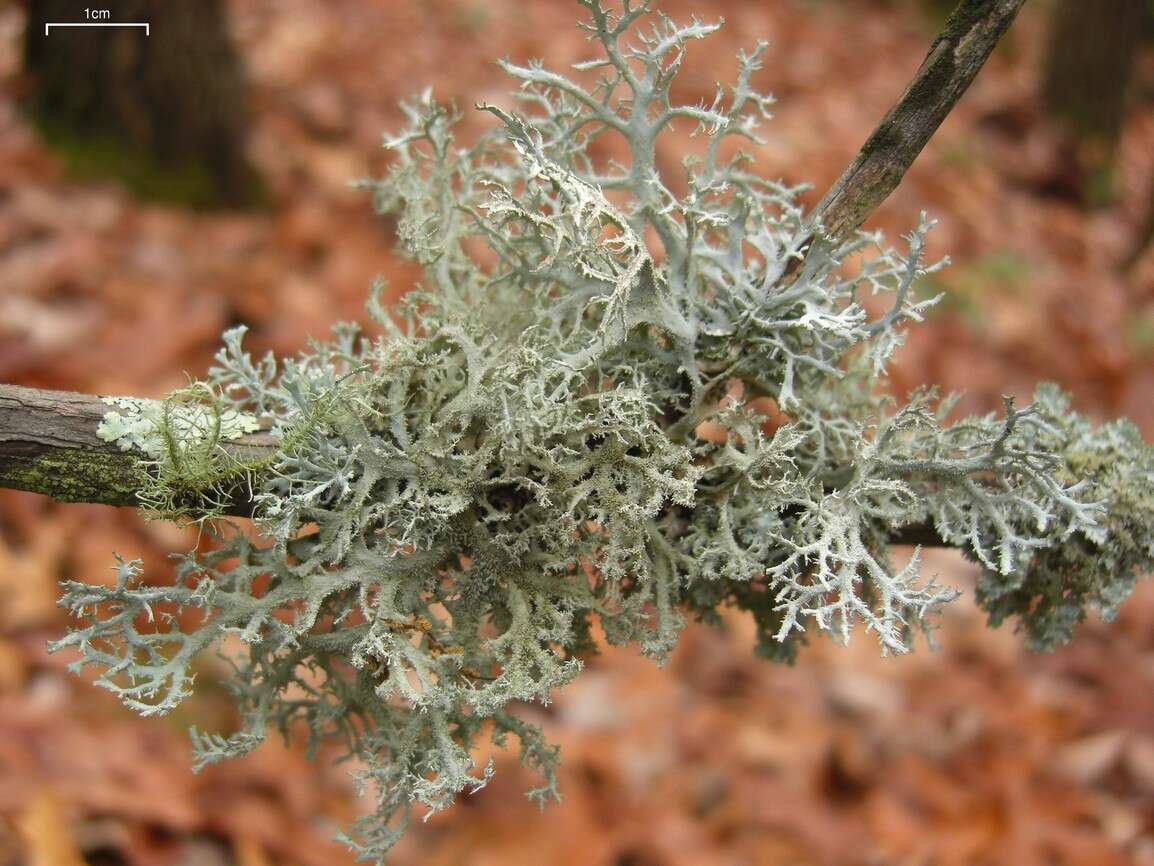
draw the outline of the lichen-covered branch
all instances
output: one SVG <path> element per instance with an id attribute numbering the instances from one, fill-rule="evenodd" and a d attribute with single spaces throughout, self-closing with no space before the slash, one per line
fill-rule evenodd
<path id="1" fill-rule="evenodd" d="M 498 128 L 467 147 L 454 141 L 455 112 L 425 95 L 405 106 L 408 127 L 386 140 L 394 158 L 387 176 L 369 183 L 378 210 L 396 216 L 401 249 L 424 269 L 422 284 L 388 312 L 370 298 L 380 337 L 345 323 L 295 358 L 252 357 L 233 328 L 206 377 L 153 405 L 118 404 L 97 434 L 142 453 L 142 509 L 154 516 L 179 512 L 192 496 L 207 515 L 219 514 L 238 484 L 246 490 L 258 532 L 212 520 L 170 587 L 140 585 L 138 563 L 120 563 L 115 587 L 69 583 L 63 599 L 79 623 L 55 648 L 75 648 L 101 684 L 144 713 L 170 712 L 189 690 L 191 657 L 208 646 L 230 653 L 241 725 L 233 735 L 194 733 L 199 765 L 248 752 L 273 728 L 345 744 L 378 805 L 347 839 L 365 859 L 381 858 L 420 802 L 435 810 L 488 782 L 493 766 L 473 763 L 481 738 L 517 738 L 523 761 L 545 777 L 532 796 L 554 796 L 556 749 L 516 713 L 519 702 L 544 702 L 578 675 L 598 628 L 607 640 L 665 660 L 689 616 L 716 623 L 723 606 L 745 611 L 754 621 L 760 655 L 790 661 L 809 639 L 871 633 L 885 653 L 907 652 L 957 592 L 922 572 L 918 551 L 894 551 L 894 541 L 921 532 L 961 549 L 981 566 L 979 600 L 996 622 L 1013 615 L 1036 647 L 1057 645 L 1091 612 L 1111 617 L 1137 577 L 1154 567 L 1154 452 L 1127 421 L 1093 425 L 1053 386 L 1040 386 L 1027 406 L 1007 399 L 1002 412 L 956 420 L 952 400 L 922 389 L 899 401 L 887 395 L 886 367 L 906 333 L 937 300 L 921 293 L 918 279 L 942 265 L 923 260 L 924 216 L 896 249 L 861 231 L 813 243 L 813 224 L 791 187 L 759 178 L 726 140 L 756 140 L 769 100 L 754 84 L 764 45 L 738 55 L 736 81 L 707 104 L 681 105 L 672 84 L 688 44 L 716 30 L 710 22 L 675 23 L 634 0 L 581 0 L 594 56 L 566 75 L 535 63 L 505 65 L 518 82 L 519 110 L 492 110 Z M 655 156 L 659 139 L 677 119 L 693 119 L 701 133 L 678 178 Z M 237 457 L 230 444 L 260 422 L 276 446 L 259 457 Z M 602 158 L 600 135 L 624 136 L 629 154 L 620 162 Z M 865 294 L 885 296 L 877 316 L 861 303 Z"/>
<path id="2" fill-rule="evenodd" d="M 140 480 L 134 456 L 97 437 L 96 429 L 108 407 L 97 396 L 0 385 L 0 485 L 7 488 L 41 493 L 65 502 L 90 502 L 134 507 Z"/>
<path id="3" fill-rule="evenodd" d="M 0 487 L 43 494 L 64 502 L 86 502 L 139 508 L 148 477 L 143 462 L 156 458 L 136 445 L 128 447 L 99 432 L 106 416 L 117 410 L 117 402 L 94 395 L 0 385 Z M 240 462 L 264 459 L 276 451 L 276 442 L 265 434 L 225 439 L 220 445 L 227 455 Z M 225 507 L 226 513 L 240 515 L 251 513 L 252 505 L 243 486 L 236 486 Z M 205 504 L 191 498 L 184 504 L 192 514 Z M 120 402 L 143 402 L 120 397 Z M 159 409 L 163 401 L 154 401 Z"/>

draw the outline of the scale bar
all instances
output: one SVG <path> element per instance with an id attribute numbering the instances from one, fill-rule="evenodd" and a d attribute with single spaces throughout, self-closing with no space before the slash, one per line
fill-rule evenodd
<path id="1" fill-rule="evenodd" d="M 144 28 L 146 37 L 150 35 L 150 24 L 142 22 L 51 22 L 45 24 L 45 36 L 49 36 L 49 29 L 53 27 L 140 27 Z"/>

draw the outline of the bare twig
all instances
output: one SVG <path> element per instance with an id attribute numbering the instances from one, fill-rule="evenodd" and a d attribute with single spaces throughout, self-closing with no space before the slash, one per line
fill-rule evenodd
<path id="1" fill-rule="evenodd" d="M 820 223 L 827 238 L 835 244 L 847 239 L 898 185 L 917 156 L 971 83 L 1000 39 L 1011 24 L 1025 0 L 962 0 L 949 18 L 908 87 L 863 145 L 852 163 L 831 187 L 814 211 L 814 221 Z"/>

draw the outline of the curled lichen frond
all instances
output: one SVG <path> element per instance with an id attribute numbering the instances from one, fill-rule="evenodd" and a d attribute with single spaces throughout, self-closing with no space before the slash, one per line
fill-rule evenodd
<path id="1" fill-rule="evenodd" d="M 198 383 L 174 393 L 162 401 L 125 397 L 104 397 L 103 401 L 114 408 L 105 414 L 97 428 L 97 436 L 105 441 L 116 444 L 123 450 L 137 451 L 152 459 L 158 459 L 168 453 L 184 454 L 235 439 L 260 429 L 259 421 L 254 415 L 216 404 L 209 389 Z"/>
<path id="2" fill-rule="evenodd" d="M 257 416 L 230 406 L 206 383 L 195 382 L 157 401 L 118 397 L 104 398 L 106 403 L 118 407 L 105 414 L 97 430 L 99 438 L 118 444 L 121 449 L 141 453 L 138 501 L 147 515 L 158 517 L 174 517 L 196 511 L 200 520 L 222 514 L 239 486 L 250 481 L 253 473 L 261 468 L 261 461 L 247 461 L 240 459 L 226 447 L 228 443 L 261 429 Z"/>

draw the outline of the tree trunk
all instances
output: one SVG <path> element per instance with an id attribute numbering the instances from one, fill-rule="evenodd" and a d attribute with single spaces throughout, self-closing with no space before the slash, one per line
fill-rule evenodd
<path id="1" fill-rule="evenodd" d="M 1063 128 L 1072 157 L 1072 189 L 1087 205 L 1096 206 L 1108 203 L 1112 196 L 1114 161 L 1125 118 L 1126 98 L 1147 13 L 1147 0 L 1058 0 L 1053 10 L 1048 53 L 1043 84 L 1043 97 L 1048 111 Z"/>
<path id="2" fill-rule="evenodd" d="M 96 11 L 75 0 L 29 0 L 24 49 L 25 68 L 32 85 L 28 110 L 47 141 L 60 152 L 70 169 L 83 176 L 118 177 L 141 196 L 199 207 L 252 205 L 260 200 L 260 183 L 244 152 L 248 121 L 241 63 L 228 36 L 223 0 L 121 0 Z M 106 23 L 149 22 L 149 35 L 141 28 L 102 27 L 54 27 L 46 34 L 46 22 Z"/>

